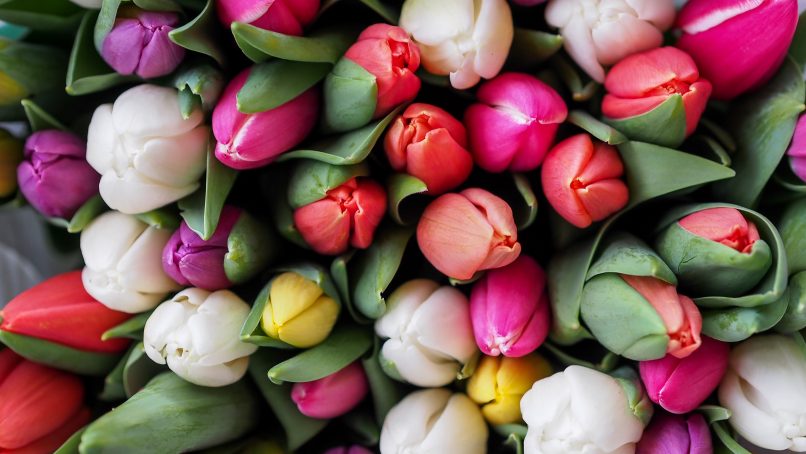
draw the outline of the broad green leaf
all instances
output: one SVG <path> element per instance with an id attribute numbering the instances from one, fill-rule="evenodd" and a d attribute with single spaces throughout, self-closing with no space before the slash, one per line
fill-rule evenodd
<path id="1" fill-rule="evenodd" d="M 49 34 L 72 35 L 83 16 L 84 10 L 71 2 L 60 0 L 0 0 L 0 21 L 6 22 L 35 30 L 40 30 Z"/>
<path id="2" fill-rule="evenodd" d="M 102 213 L 108 210 L 108 208 L 102 199 L 100 195 L 96 195 L 83 204 L 76 212 L 70 220 L 55 218 L 48 218 L 48 221 L 54 225 L 64 228 L 70 233 L 79 233 L 91 222 Z"/>
<path id="3" fill-rule="evenodd" d="M 346 27 L 325 29 L 312 32 L 307 36 L 294 36 L 266 30 L 244 23 L 234 22 L 231 27 L 231 31 L 238 45 L 246 56 L 254 62 L 262 62 L 272 57 L 291 61 L 335 64 L 354 40 L 356 32 Z"/>
<path id="4" fill-rule="evenodd" d="M 67 439 L 53 454 L 79 454 L 79 447 L 81 440 L 83 434 L 86 429 L 86 426 L 76 432 Z"/>
<path id="5" fill-rule="evenodd" d="M 674 94 L 665 101 L 646 113 L 623 119 L 604 118 L 604 122 L 616 129 L 632 140 L 650 143 L 671 148 L 675 148 L 683 142 L 686 136 L 686 115 L 682 95 Z"/>
<path id="6" fill-rule="evenodd" d="M 703 322 L 702 327 L 702 334 L 724 342 L 739 342 L 746 339 L 755 334 L 769 330 L 781 320 L 787 310 L 788 304 L 786 299 L 782 298 L 772 303 L 756 307 L 734 307 L 726 309 L 715 309 L 701 310 Z"/>
<path id="7" fill-rule="evenodd" d="M 132 0 L 135 5 L 140 8 L 149 11 L 171 11 L 178 12 L 182 10 L 181 6 L 173 0 Z"/>
<path id="8" fill-rule="evenodd" d="M 702 405 L 696 409 L 697 412 L 702 413 L 705 418 L 709 424 L 712 423 L 729 419 L 731 415 L 731 411 L 726 408 L 720 406 L 712 405 Z"/>
<path id="9" fill-rule="evenodd" d="M 124 322 L 104 332 L 101 337 L 103 341 L 116 338 L 128 338 L 138 340 L 142 340 L 143 330 L 148 319 L 153 311 L 141 313 L 136 315 Z"/>
<path id="10" fill-rule="evenodd" d="M 754 454 L 750 451 L 749 451 L 740 445 L 730 434 L 724 422 L 718 421 L 711 425 L 713 431 L 717 436 L 719 442 L 732 454 Z"/>
<path id="11" fill-rule="evenodd" d="M 379 15 L 390 24 L 395 25 L 398 23 L 400 13 L 399 8 L 387 5 L 386 2 L 379 0 L 359 0 L 360 3 L 366 6 Z M 338 3 L 342 3 L 342 0 L 324 0 L 320 9 L 320 15 Z"/>
<path id="12" fill-rule="evenodd" d="M 249 114 L 271 110 L 284 104 L 294 99 L 315 85 L 327 75 L 331 67 L 328 63 L 311 63 L 283 60 L 273 60 L 253 67 L 246 82 L 237 95 L 237 108 L 240 112 Z"/>
<path id="13" fill-rule="evenodd" d="M 380 438 L 380 432 L 382 423 L 378 423 L 372 415 L 364 411 L 357 410 L 348 413 L 339 418 L 339 421 L 357 436 L 359 443 L 363 445 L 377 445 Z"/>
<path id="14" fill-rule="evenodd" d="M 101 401 L 111 402 L 124 401 L 127 397 L 123 383 L 123 375 L 125 364 L 130 353 L 134 347 L 132 347 L 121 359 L 114 368 L 104 379 L 103 388 L 98 397 Z"/>
<path id="15" fill-rule="evenodd" d="M 148 212 L 135 215 L 139 220 L 153 227 L 160 229 L 176 230 L 181 224 L 181 219 L 178 211 L 172 206 L 167 207 L 159 208 Z"/>
<path id="16" fill-rule="evenodd" d="M 399 268 L 407 245 L 414 233 L 414 229 L 388 225 L 377 232 L 373 243 L 367 250 L 360 252 L 354 260 L 351 270 L 351 275 L 353 279 L 352 299 L 357 309 L 365 316 L 371 319 L 378 319 L 386 310 L 386 301 L 383 295 Z"/>
<path id="17" fill-rule="evenodd" d="M 103 0 L 101 8 L 94 27 L 93 36 L 93 42 L 97 52 L 100 53 L 103 47 L 103 43 L 106 37 L 114 26 L 118 10 L 123 0 Z"/>
<path id="18" fill-rule="evenodd" d="M 600 121 L 585 111 L 575 110 L 569 113 L 568 118 L 568 122 L 577 126 L 583 129 L 598 139 L 612 145 L 620 145 L 628 140 L 624 135 L 612 127 Z"/>
<path id="19" fill-rule="evenodd" d="M 677 285 L 677 278 L 658 254 L 642 241 L 631 234 L 619 232 L 612 235 L 604 244 L 599 257 L 588 269 L 586 280 L 589 280 L 596 276 L 609 273 L 654 277 L 672 285 Z"/>
<path id="20" fill-rule="evenodd" d="M 787 300 L 787 308 L 785 313 L 781 320 L 775 327 L 776 331 L 782 333 L 796 333 L 806 328 L 806 270 L 790 276 L 788 287 L 781 298 Z M 802 340 L 802 337 L 798 335 L 797 338 Z"/>
<path id="21" fill-rule="evenodd" d="M 149 381 L 162 372 L 166 371 L 167 366 L 157 364 L 146 355 L 143 344 L 144 343 L 140 342 L 134 345 L 127 357 L 122 376 L 123 385 L 127 398 L 132 396 L 146 386 Z"/>
<path id="22" fill-rule="evenodd" d="M 372 354 L 368 357 L 362 359 L 362 364 L 367 377 L 375 413 L 376 420 L 381 426 L 389 411 L 403 398 L 404 394 L 399 382 L 393 380 L 384 372 L 379 360 L 381 341 L 376 337 L 374 340 L 374 346 Z"/>
<path id="23" fill-rule="evenodd" d="M 786 207 L 779 220 L 778 225 L 783 242 L 787 257 L 787 262 L 790 275 L 804 271 L 806 271 L 806 199 L 798 199 Z"/>
<path id="24" fill-rule="evenodd" d="M 169 32 L 169 36 L 172 41 L 178 45 L 186 49 L 206 55 L 217 61 L 220 65 L 224 65 L 226 59 L 224 54 L 218 44 L 218 33 L 215 33 L 219 26 L 215 11 L 214 0 L 207 0 L 205 7 L 196 17 L 186 24 Z"/>
<path id="25" fill-rule="evenodd" d="M 508 58 L 508 64 L 518 68 L 528 69 L 533 68 L 546 60 L 559 51 L 563 44 L 563 40 L 562 36 L 540 31 L 516 27 L 514 31 L 514 35 L 512 44 Z"/>
<path id="26" fill-rule="evenodd" d="M 339 294 L 351 317 L 356 322 L 363 325 L 368 324 L 372 324 L 374 321 L 363 316 L 355 306 L 350 295 L 350 290 L 348 264 L 357 251 L 351 250 L 344 254 L 335 258 L 331 264 L 330 271 L 334 283 L 338 290 Z"/>
<path id="27" fill-rule="evenodd" d="M 288 190 L 288 200 L 292 209 L 296 209 L 322 199 L 327 196 L 327 192 L 337 187 L 356 177 L 369 175 L 369 169 L 364 163 L 347 166 L 338 166 L 315 160 L 300 160 L 292 172 Z"/>
<path id="28" fill-rule="evenodd" d="M 207 156 L 207 168 L 205 182 L 202 188 L 186 198 L 179 201 L 179 207 L 182 211 L 181 215 L 189 227 L 203 239 L 207 240 L 211 238 L 217 227 L 222 209 L 239 173 L 223 164 L 215 157 L 210 145 Z"/>
<path id="29" fill-rule="evenodd" d="M 21 102 L 32 131 L 35 132 L 48 129 L 58 129 L 64 131 L 68 131 L 68 128 L 52 116 L 46 112 L 34 102 L 29 100 L 24 100 Z"/>
<path id="30" fill-rule="evenodd" d="M 327 132 L 337 132 L 352 131 L 368 124 L 374 116 L 377 104 L 378 90 L 378 84 L 375 76 L 356 62 L 342 57 L 325 80 L 324 87 L 323 129 Z"/>
<path id="31" fill-rule="evenodd" d="M 423 207 L 419 207 L 413 212 L 407 212 L 403 213 L 404 207 L 408 207 L 408 204 L 403 205 L 410 197 L 422 194 L 427 193 L 428 189 L 426 184 L 421 180 L 408 174 L 396 173 L 391 176 L 387 183 L 388 207 L 389 214 L 396 223 L 403 226 L 412 224 L 416 222 Z"/>
<path id="32" fill-rule="evenodd" d="M 91 352 L 75 349 L 70 347 L 36 338 L 0 330 L 0 342 L 15 351 L 19 355 L 34 361 L 56 368 L 83 375 L 103 376 L 113 369 L 121 355 Z"/>

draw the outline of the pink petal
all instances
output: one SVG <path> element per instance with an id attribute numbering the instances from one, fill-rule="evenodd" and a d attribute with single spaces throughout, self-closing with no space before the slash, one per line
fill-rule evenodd
<path id="1" fill-rule="evenodd" d="M 649 91 L 675 80 L 692 83 L 699 79 L 699 74 L 694 61 L 689 55 L 682 51 L 673 47 L 663 47 L 644 52 L 627 57 L 616 64 L 606 76 L 605 87 L 608 92 L 618 97 L 629 98 L 636 98 L 645 96 Z"/>
<path id="2" fill-rule="evenodd" d="M 353 200 L 358 208 L 353 217 L 353 229 L 350 242 L 352 246 L 361 249 L 365 249 L 371 245 L 375 231 L 386 211 L 386 193 L 383 186 L 372 180 L 360 178 L 357 189 L 353 192 Z"/>
<path id="3" fill-rule="evenodd" d="M 482 104 L 474 104 L 467 109 L 464 120 L 468 130 L 471 148 L 476 164 L 484 170 L 496 173 L 505 171 L 510 165 L 517 151 L 521 148 L 522 138 L 528 130 L 530 120 L 516 111 L 495 108 Z"/>
<path id="4" fill-rule="evenodd" d="M 454 140 L 447 129 L 434 129 L 427 134 L 425 140 L 410 145 L 406 148 L 407 162 L 406 171 L 424 182 L 428 188 L 429 194 L 438 195 L 455 188 L 465 181 L 472 171 L 473 161 L 469 152 Z"/>
<path id="5" fill-rule="evenodd" d="M 294 224 L 307 244 L 318 253 L 326 255 L 337 255 L 347 250 L 350 237 L 350 218 L 348 213 L 343 212 L 338 202 L 329 198 L 325 198 L 299 208 L 294 213 Z"/>
<path id="6" fill-rule="evenodd" d="M 707 102 L 712 91 L 712 85 L 706 80 L 702 79 L 690 86 L 690 92 L 683 94 L 683 101 L 686 114 L 686 136 L 692 134 L 696 128 L 702 115 L 707 107 Z"/>

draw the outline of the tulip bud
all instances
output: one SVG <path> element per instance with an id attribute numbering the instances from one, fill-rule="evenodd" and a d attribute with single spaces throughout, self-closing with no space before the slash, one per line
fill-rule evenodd
<path id="1" fill-rule="evenodd" d="M 473 287 L 470 300 L 470 310 L 476 343 L 484 354 L 494 356 L 520 357 L 532 352 L 540 346 L 548 335 L 550 319 L 548 296 L 546 290 L 546 274 L 535 260 L 523 254 L 509 265 L 487 272 Z"/>
<path id="2" fill-rule="evenodd" d="M 448 389 L 430 389 L 412 392 L 390 410 L 384 421 L 380 438 L 380 454 L 400 454 L 409 452 L 426 453 L 449 453 L 478 454 L 486 453 L 488 434 L 488 428 L 477 406 L 466 395 L 459 393 L 452 394 Z"/>
<path id="3" fill-rule="evenodd" d="M 452 278 L 466 280 L 472 278 L 475 272 L 503 267 L 511 263 L 520 255 L 521 245 L 517 241 L 518 234 L 511 209 L 505 201 L 483 189 L 471 188 L 458 193 L 450 193 L 441 196 L 429 204 L 419 221 L 417 228 L 417 240 L 420 249 L 428 261 L 442 273 Z"/>
<path id="4" fill-rule="evenodd" d="M 456 289 L 448 286 L 441 287 L 434 281 L 419 279 L 404 283 L 390 295 L 387 301 L 387 311 L 375 322 L 375 332 L 385 340 L 381 350 L 381 363 L 387 373 L 394 378 L 422 387 L 436 387 L 446 385 L 456 379 L 465 364 L 469 362 L 477 352 L 473 337 L 467 298 Z"/>
<path id="5" fill-rule="evenodd" d="M 384 145 L 386 155 L 393 169 L 399 172 L 405 172 L 421 180 L 426 184 L 429 194 L 438 195 L 455 188 L 464 182 L 470 175 L 473 165 L 473 160 L 468 150 L 467 135 L 464 125 L 447 112 L 435 106 L 421 103 L 416 103 L 409 106 L 402 115 L 398 116 L 386 134 Z"/>
<path id="6" fill-rule="evenodd" d="M 694 410 L 704 402 L 717 387 L 726 371 L 730 349 L 728 344 L 703 336 L 701 346 L 686 358 L 678 358 L 670 354 L 661 359 L 640 362 L 639 368 L 641 377 L 651 400 L 669 412 L 677 414 L 687 413 Z"/>
<path id="7" fill-rule="evenodd" d="M 296 209 L 293 216 L 295 225 L 307 244 L 317 253 L 327 255 L 336 255 L 344 253 L 350 246 L 360 249 L 367 249 L 372 243 L 375 231 L 386 211 L 386 192 L 380 184 L 368 178 L 352 178 L 343 184 L 328 191 L 325 197 Z"/>
<path id="8" fill-rule="evenodd" d="M 284 34 L 297 36 L 303 34 L 303 28 L 314 20 L 318 12 L 320 4 L 320 0 L 216 0 L 218 17 L 225 27 L 229 28 L 233 22 L 240 22 L 249 24 L 259 28 Z"/>
<path id="9" fill-rule="evenodd" d="M 359 445 L 354 445 L 347 447 L 347 446 L 331 448 L 324 452 L 324 454 L 373 454 L 373 451 Z"/>
<path id="10" fill-rule="evenodd" d="M 295 272 L 286 272 L 276 277 L 268 284 L 270 287 L 266 304 L 262 314 L 261 327 L 268 336 L 286 343 L 298 348 L 307 348 L 319 344 L 328 337 L 338 317 L 340 310 L 339 304 L 318 285 L 314 282 Z"/>
<path id="11" fill-rule="evenodd" d="M 467 385 L 467 392 L 469 397 L 481 406 L 482 413 L 487 421 L 493 425 L 514 424 L 521 421 L 520 401 L 524 393 L 528 391 L 536 381 L 552 375 L 552 368 L 546 360 L 537 354 L 531 354 L 518 358 L 483 356 Z"/>
<path id="12" fill-rule="evenodd" d="M 761 0 L 749 1 L 727 0 L 720 1 L 704 0 L 691 0 L 680 10 L 676 26 L 682 29 L 682 35 L 675 45 L 692 56 L 704 77 L 713 84 L 713 98 L 721 100 L 729 100 L 747 91 L 761 86 L 773 76 L 783 61 L 794 35 L 798 19 L 798 9 L 797 0 Z"/>
<path id="13" fill-rule="evenodd" d="M 143 213 L 166 205 L 193 193 L 199 186 L 199 180 L 205 171 L 209 129 L 203 124 L 204 114 L 197 108 L 186 120 L 180 112 L 178 90 L 152 85 L 139 85 L 128 90 L 119 96 L 113 104 L 103 104 L 96 109 L 89 127 L 87 147 L 87 161 L 101 175 L 100 194 L 109 207 L 128 214 Z"/>
<path id="14" fill-rule="evenodd" d="M 149 358 L 159 364 L 167 364 L 170 369 L 185 380 L 201 386 L 220 387 L 235 383 L 243 377 L 248 367 L 248 357 L 258 349 L 256 345 L 241 342 L 240 337 L 241 328 L 250 311 L 249 305 L 232 292 L 224 290 L 211 293 L 201 289 L 191 288 L 181 291 L 171 299 L 159 305 L 149 317 L 145 325 L 143 337 L 144 349 Z"/>
<path id="15" fill-rule="evenodd" d="M 82 275 L 84 286 L 91 295 L 109 308 L 130 313 L 144 312 L 158 305 L 169 292 L 182 288 L 164 272 L 162 265 L 162 252 L 171 237 L 171 231 L 150 226 L 135 217 L 116 212 L 107 212 L 94 220 L 82 231 L 80 245 L 85 265 Z"/>
<path id="16" fill-rule="evenodd" d="M 263 166 L 272 162 L 281 154 L 291 149 L 302 141 L 314 127 L 319 107 L 319 95 L 316 88 L 311 88 L 295 98 L 273 109 L 253 114 L 239 113 L 237 106 L 237 94 L 245 84 L 252 69 L 247 68 L 235 77 L 224 90 L 222 95 L 213 112 L 212 121 L 213 132 L 216 140 L 215 155 L 224 164 L 235 169 L 251 169 Z"/>
<path id="17" fill-rule="evenodd" d="M 98 184 L 101 178 L 85 160 L 86 146 L 83 140 L 71 133 L 57 130 L 46 130 L 33 133 L 25 142 L 25 159 L 17 169 L 17 176 L 22 194 L 38 211 L 47 216 L 68 219 L 88 200 L 98 193 Z"/>
<path id="18" fill-rule="evenodd" d="M 629 190 L 621 178 L 623 174 L 623 165 L 617 150 L 614 146 L 598 141 L 594 142 L 588 134 L 579 134 L 566 139 L 553 147 L 546 157 L 541 172 L 542 187 L 548 201 L 557 213 L 574 226 L 584 228 L 595 222 L 603 220 L 625 207 L 629 199 Z"/>
<path id="19" fill-rule="evenodd" d="M 124 7 L 119 10 L 113 27 L 103 40 L 100 55 L 118 73 L 124 75 L 135 74 L 142 78 L 153 78 L 167 75 L 174 71 L 181 62 L 186 50 L 170 40 L 169 34 L 179 22 L 178 14 L 169 12 L 156 12 Z"/>
<path id="20" fill-rule="evenodd" d="M 562 98 L 549 86 L 533 76 L 520 73 L 505 73 L 482 85 L 478 91 L 477 97 L 480 102 L 470 106 L 465 113 L 465 119 L 475 160 L 479 167 L 490 172 L 502 172 L 506 170 L 517 172 L 532 171 L 540 165 L 553 142 L 560 123 L 566 120 L 567 108 Z"/>
<path id="21" fill-rule="evenodd" d="M 806 182 L 806 114 L 800 116 L 797 122 L 793 137 L 787 151 L 789 158 L 789 163 L 792 170 L 802 181 Z"/>
<path id="22" fill-rule="evenodd" d="M 12 196 L 17 190 L 17 167 L 23 158 L 23 150 L 22 143 L 15 138 L 8 132 L 4 129 L 0 129 L 0 200 Z"/>
<path id="23" fill-rule="evenodd" d="M 672 415 L 663 412 L 655 415 L 636 447 L 636 454 L 713 454 L 713 449 L 710 431 L 704 417 L 699 412 L 684 416 Z"/>
<path id="24" fill-rule="evenodd" d="M 311 418 L 324 419 L 331 419 L 345 414 L 354 408 L 364 399 L 368 392 L 368 383 L 366 375 L 359 362 L 354 362 L 346 367 L 330 375 L 318 380 L 294 384 L 290 396 L 301 413 Z"/>
<path id="25" fill-rule="evenodd" d="M 420 48 L 423 65 L 428 72 L 438 75 L 449 75 L 452 87 L 459 89 L 467 89 L 478 83 L 481 78 L 490 79 L 496 76 L 502 68 L 509 53 L 514 34 L 513 20 L 510 8 L 505 0 L 443 0 L 436 2 L 429 0 L 406 0 L 403 5 L 399 22 L 400 26 L 410 33 Z"/>
<path id="26" fill-rule="evenodd" d="M 806 387 L 806 354 L 794 338 L 775 335 L 753 336 L 739 345 L 731 351 L 728 370 L 718 390 L 719 403 L 732 413 L 728 421 L 735 431 L 745 439 L 758 447 L 777 451 L 790 450 L 798 452 L 806 452 L 806 395 L 803 391 Z"/>

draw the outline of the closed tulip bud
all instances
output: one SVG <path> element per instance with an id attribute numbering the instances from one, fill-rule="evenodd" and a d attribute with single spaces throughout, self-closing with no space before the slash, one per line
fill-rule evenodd
<path id="1" fill-rule="evenodd" d="M 468 150 L 467 135 L 464 125 L 444 110 L 429 104 L 416 103 L 409 106 L 402 115 L 398 116 L 386 134 L 384 145 L 386 155 L 393 169 L 399 172 L 404 172 L 418 178 L 426 184 L 429 194 L 438 195 L 460 186 L 469 177 L 473 166 L 473 158 Z"/>
<path id="2" fill-rule="evenodd" d="M 471 105 L 466 111 L 464 120 L 469 132 L 470 142 L 476 163 L 482 168 L 490 172 L 501 172 L 505 171 L 522 172 L 534 170 L 541 164 L 553 142 L 560 123 L 566 120 L 567 108 L 564 101 L 555 90 L 535 77 L 520 73 L 505 73 L 483 84 L 477 92 L 478 103 Z"/>
<path id="3" fill-rule="evenodd" d="M 622 178 L 624 170 L 621 159 L 615 147 L 604 142 L 594 141 L 586 133 L 571 137 L 557 144 L 546 156 L 541 172 L 541 178 L 544 194 L 555 211 L 568 222 L 579 228 L 586 228 L 594 222 L 603 220 L 625 207 L 629 199 L 629 191 Z"/>
<path id="4" fill-rule="evenodd" d="M 707 423 L 701 414 L 695 413 L 685 416 L 671 415 L 663 412 L 655 415 L 636 447 L 636 454 L 713 454 L 713 449 L 710 431 Z"/>
<path id="5" fill-rule="evenodd" d="M 373 454 L 373 451 L 359 445 L 354 445 L 347 447 L 347 446 L 331 448 L 324 452 L 324 454 Z"/>
<path id="6" fill-rule="evenodd" d="M 133 216 L 115 212 L 107 212 L 90 223 L 82 232 L 80 244 L 85 266 L 82 275 L 84 286 L 91 295 L 109 308 L 130 313 L 144 312 L 157 306 L 169 292 L 182 288 L 164 272 L 162 265 L 162 252 L 171 237 L 172 231 L 150 226 Z"/>
<path id="7" fill-rule="evenodd" d="M 270 287 L 269 296 L 262 315 L 261 326 L 264 332 L 269 336 L 298 348 L 307 348 L 318 344 L 327 338 L 334 326 L 340 311 L 340 305 L 329 295 L 325 294 L 323 289 L 313 281 L 295 272 L 286 272 L 276 277 L 269 283 Z"/>
<path id="8" fill-rule="evenodd" d="M 46 130 L 33 133 L 25 142 L 25 158 L 16 171 L 21 191 L 31 205 L 46 216 L 69 219 L 85 202 L 98 193 L 98 184 L 101 178 L 85 160 L 86 150 L 86 143 L 72 133 L 56 130 Z"/>
<path id="9" fill-rule="evenodd" d="M 403 5 L 399 22 L 401 27 L 410 33 L 420 48 L 423 64 L 426 70 L 437 75 L 449 75 L 452 87 L 459 89 L 467 89 L 478 83 L 481 78 L 490 79 L 496 76 L 502 68 L 508 55 L 514 37 L 514 29 L 511 11 L 505 0 L 445 0 L 438 2 L 427 0 L 406 0 Z"/>
<path id="10" fill-rule="evenodd" d="M 759 87 L 774 75 L 786 56 L 790 44 L 793 38 L 798 19 L 798 0 L 758 0 L 750 1 L 728 0 L 691 0 L 683 7 L 678 16 L 676 26 L 682 30 L 682 35 L 675 45 L 693 57 L 703 76 L 713 84 L 713 98 L 721 100 L 729 100 L 749 90 Z"/>
<path id="11" fill-rule="evenodd" d="M 503 267 L 511 263 L 520 255 L 521 249 L 511 207 L 505 201 L 483 189 L 471 188 L 458 193 L 450 193 L 441 196 L 429 204 L 419 221 L 417 228 L 417 240 L 420 249 L 428 261 L 442 273 L 452 278 L 466 280 L 472 278 L 475 272 Z"/>
<path id="12" fill-rule="evenodd" d="M 252 68 L 247 68 L 234 78 L 225 89 L 213 112 L 212 121 L 213 132 L 216 140 L 215 155 L 223 164 L 236 169 L 251 169 L 263 166 L 272 162 L 281 154 L 291 149 L 302 141 L 314 127 L 319 107 L 319 95 L 315 86 L 293 99 L 273 109 L 257 113 L 247 114 L 239 112 L 237 106 L 237 94 L 247 81 Z"/>
<path id="13" fill-rule="evenodd" d="M 550 319 L 548 296 L 546 290 L 546 276 L 543 270 L 535 260 L 522 254 L 517 260 L 507 266 L 489 271 L 473 286 L 470 301 L 470 310 L 476 343 L 484 354 L 494 356 L 520 357 L 532 352 L 541 345 L 548 335 Z"/>
<path id="14" fill-rule="evenodd" d="M 118 73 L 124 75 L 135 74 L 142 78 L 154 78 L 169 74 L 175 70 L 185 56 L 185 49 L 170 40 L 169 34 L 179 23 L 179 15 L 171 12 L 155 12 L 125 7 L 120 9 L 112 29 L 104 38 L 100 53 L 104 60 Z"/>
<path id="15" fill-rule="evenodd" d="M 642 381 L 651 400 L 669 412 L 677 414 L 687 413 L 697 408 L 712 394 L 719 384 L 727 368 L 730 349 L 728 344 L 703 336 L 701 346 L 686 358 L 678 358 L 670 354 L 661 359 L 640 362 L 639 368 Z"/>
<path id="16" fill-rule="evenodd" d="M 190 288 L 179 293 L 156 308 L 146 321 L 143 337 L 144 349 L 149 358 L 159 364 L 167 364 L 170 369 L 185 380 L 201 386 L 218 387 L 229 385 L 241 379 L 247 371 L 248 357 L 258 349 L 256 345 L 240 342 L 240 330 L 250 311 L 249 305 L 232 292 L 224 290 L 211 293 L 202 289 Z"/>
<path id="17" fill-rule="evenodd" d="M 23 158 L 23 148 L 22 143 L 5 130 L 0 128 L 0 200 L 12 196 L 17 190 L 18 185 L 17 180 L 17 167 Z"/>
<path id="18" fill-rule="evenodd" d="M 233 22 L 240 22 L 249 24 L 259 28 L 284 34 L 297 36 L 303 34 L 303 28 L 314 20 L 318 12 L 320 5 L 320 0 L 216 0 L 216 6 L 219 19 L 228 29 Z"/>
<path id="19" fill-rule="evenodd" d="M 355 362 L 342 369 L 330 375 L 318 380 L 294 384 L 290 396 L 301 413 L 311 418 L 324 419 L 331 419 L 347 413 L 360 403 L 368 393 L 368 383 L 366 375 L 360 363 Z"/>
<path id="20" fill-rule="evenodd" d="M 794 338 L 775 335 L 753 337 L 743 342 L 731 351 L 728 370 L 718 390 L 719 403 L 731 412 L 729 423 L 738 434 L 751 443 L 761 448 L 778 451 L 790 450 L 797 452 L 806 452 L 806 395 L 803 391 L 806 387 L 806 353 Z"/>
<path id="21" fill-rule="evenodd" d="M 548 3 L 545 15 L 548 24 L 559 29 L 563 39 L 565 49 L 579 66 L 594 80 L 601 83 L 605 81 L 605 67 L 613 65 L 632 54 L 658 47 L 663 43 L 663 32 L 672 26 L 675 16 L 674 0 L 613 0 L 605 2 L 591 2 L 587 0 L 553 0 Z"/>
<path id="22" fill-rule="evenodd" d="M 375 332 L 385 340 L 381 350 L 381 362 L 386 372 L 394 378 L 422 387 L 435 387 L 447 385 L 457 378 L 463 366 L 469 362 L 477 352 L 473 337 L 467 298 L 455 288 L 445 286 L 441 287 L 434 281 L 419 279 L 407 282 L 395 290 L 387 300 L 387 311 L 375 322 Z"/>
<path id="23" fill-rule="evenodd" d="M 152 85 L 139 85 L 128 90 L 119 96 L 113 104 L 103 104 L 96 109 L 89 127 L 87 147 L 87 161 L 101 175 L 100 194 L 109 207 L 128 214 L 143 213 L 166 205 L 193 193 L 199 186 L 199 180 L 206 168 L 206 158 L 209 130 L 203 123 L 204 115 L 198 108 L 186 120 L 180 112 L 178 90 Z"/>
<path id="24" fill-rule="evenodd" d="M 552 375 L 552 368 L 544 358 L 536 354 L 531 354 L 518 358 L 483 356 L 467 385 L 467 392 L 469 397 L 481 406 L 482 413 L 487 421 L 493 425 L 514 424 L 521 421 L 520 401 L 524 393 L 528 391 L 536 381 Z"/>
<path id="25" fill-rule="evenodd" d="M 337 255 L 345 252 L 350 247 L 365 249 L 371 245 L 377 227 L 380 223 L 386 211 L 386 192 L 380 184 L 368 178 L 358 177 L 349 180 L 345 183 L 328 191 L 324 198 L 296 209 L 293 215 L 295 226 L 307 244 L 317 253 L 327 255 Z"/>
<path id="26" fill-rule="evenodd" d="M 466 454 L 482 454 L 486 452 L 488 433 L 488 428 L 476 404 L 465 395 L 460 393 L 452 394 L 448 389 L 430 389 L 412 392 L 391 409 L 384 420 L 380 438 L 380 454 L 403 454 L 411 452 L 426 453 L 443 453 L 454 452 Z"/>
<path id="27" fill-rule="evenodd" d="M 806 182 L 806 114 L 800 116 L 797 122 L 794 134 L 788 149 L 787 154 L 789 158 L 789 163 L 792 170 L 802 181 Z"/>

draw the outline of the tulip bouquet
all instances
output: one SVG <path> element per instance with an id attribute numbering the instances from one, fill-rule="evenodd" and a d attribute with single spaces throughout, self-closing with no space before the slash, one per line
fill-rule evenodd
<path id="1" fill-rule="evenodd" d="M 0 341 L 0 453 L 215 453 L 440 454 L 444 453 L 609 454 L 680 454 L 806 452 L 806 17 L 793 0 L 0 0 L 0 219 L 34 218 L 51 232 L 49 261 L 66 265 L 31 287 L 22 281 L 25 254 L 15 241 L 0 237 L 0 296 Z M 11 238 L 34 238 L 38 225 Z"/>

